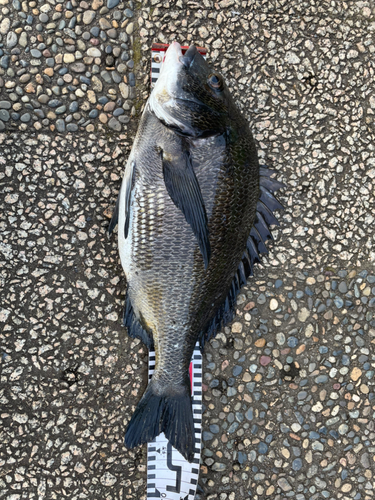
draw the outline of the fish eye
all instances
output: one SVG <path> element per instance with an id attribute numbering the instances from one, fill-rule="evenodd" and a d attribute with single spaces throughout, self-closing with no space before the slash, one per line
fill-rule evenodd
<path id="1" fill-rule="evenodd" d="M 213 73 L 209 75 L 208 80 L 207 80 L 210 87 L 215 90 L 222 90 L 223 86 L 223 81 L 221 76 Z"/>

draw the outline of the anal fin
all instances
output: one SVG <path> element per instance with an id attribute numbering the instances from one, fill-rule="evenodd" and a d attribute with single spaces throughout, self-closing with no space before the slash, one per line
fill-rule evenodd
<path id="1" fill-rule="evenodd" d="M 133 338 L 139 338 L 146 346 L 150 350 L 154 350 L 153 339 L 152 334 L 144 329 L 136 317 L 128 294 L 126 296 L 123 317 L 123 326 L 126 326 L 128 330 L 128 335 Z"/>

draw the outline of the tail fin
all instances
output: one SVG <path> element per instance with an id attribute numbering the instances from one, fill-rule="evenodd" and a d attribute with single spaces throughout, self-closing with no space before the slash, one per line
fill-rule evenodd
<path id="1" fill-rule="evenodd" d="M 128 425 L 125 435 L 125 444 L 128 448 L 132 448 L 141 444 L 151 441 L 158 435 L 163 432 L 171 444 L 191 463 L 194 457 L 195 442 L 193 417 L 191 403 L 190 388 L 188 384 L 182 386 L 180 391 L 176 394 L 175 390 L 170 396 L 165 388 L 163 391 L 158 390 L 157 384 L 151 380 Z"/>

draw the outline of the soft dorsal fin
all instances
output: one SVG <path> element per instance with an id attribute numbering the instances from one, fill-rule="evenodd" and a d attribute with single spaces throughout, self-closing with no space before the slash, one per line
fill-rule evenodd
<path id="1" fill-rule="evenodd" d="M 197 240 L 204 260 L 205 268 L 207 268 L 211 253 L 206 210 L 198 181 L 194 172 L 189 152 L 185 150 L 179 156 L 173 157 L 161 150 L 164 180 L 167 191 L 175 205 L 182 211 L 186 220 L 191 227 Z"/>

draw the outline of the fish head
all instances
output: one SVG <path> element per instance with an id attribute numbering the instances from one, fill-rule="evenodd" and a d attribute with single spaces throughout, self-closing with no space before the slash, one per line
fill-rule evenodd
<path id="1" fill-rule="evenodd" d="M 167 50 L 160 74 L 150 97 L 150 107 L 157 117 L 167 126 L 186 136 L 197 137 L 206 137 L 223 132 L 226 128 L 230 111 L 233 107 L 233 102 L 223 78 L 217 71 L 213 71 L 194 45 L 189 48 L 183 56 L 180 43 L 173 42 Z"/>

